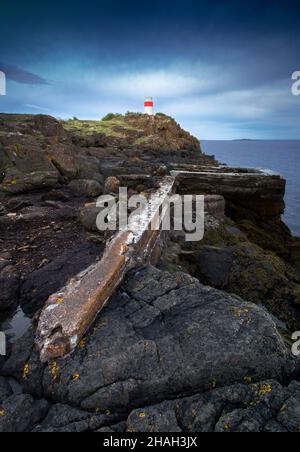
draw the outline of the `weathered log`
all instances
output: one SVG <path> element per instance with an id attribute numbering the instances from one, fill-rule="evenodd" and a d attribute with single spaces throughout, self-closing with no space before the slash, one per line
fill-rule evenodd
<path id="1" fill-rule="evenodd" d="M 36 338 L 36 343 L 40 352 L 41 361 L 45 362 L 58 357 L 62 357 L 74 350 L 98 314 L 122 281 L 128 271 L 138 263 L 147 260 L 153 263 L 153 259 L 157 258 L 157 247 L 162 236 L 162 230 L 153 230 L 149 227 L 155 218 L 160 218 L 158 226 L 159 228 L 164 217 L 160 215 L 162 202 L 172 193 L 175 183 L 175 179 L 171 177 L 165 177 L 161 183 L 159 188 L 152 197 L 152 203 L 133 219 L 126 229 L 117 233 L 107 246 L 102 259 L 71 280 L 60 292 L 55 294 L 50 297 L 40 315 Z"/>

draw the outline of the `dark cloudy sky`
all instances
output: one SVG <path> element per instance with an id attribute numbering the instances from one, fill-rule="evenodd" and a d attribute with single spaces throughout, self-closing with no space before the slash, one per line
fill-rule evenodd
<path id="1" fill-rule="evenodd" d="M 138 111 L 142 109 L 144 96 L 154 96 L 157 110 L 174 116 L 180 123 L 202 139 L 233 139 L 240 138 L 281 139 L 300 139 L 300 97 L 291 96 L 291 74 L 300 68 L 300 2 L 271 0 L 250 1 L 218 0 L 153 0 L 149 1 L 93 0 L 43 0 L 1 0 L 0 19 L 0 70 L 6 72 L 8 78 L 7 97 L 0 96 L 0 111 L 13 112 L 44 113 L 63 118 L 74 117 L 98 119 L 108 112 Z"/>

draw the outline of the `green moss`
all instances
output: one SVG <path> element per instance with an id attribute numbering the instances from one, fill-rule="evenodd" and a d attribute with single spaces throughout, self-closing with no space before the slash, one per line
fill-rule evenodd
<path id="1" fill-rule="evenodd" d="M 82 136 L 98 134 L 103 134 L 109 136 L 121 138 L 126 136 L 126 132 L 132 131 L 136 129 L 125 121 L 125 117 L 121 115 L 114 115 L 110 114 L 101 121 L 91 120 L 71 120 L 61 123 L 66 131 Z"/>

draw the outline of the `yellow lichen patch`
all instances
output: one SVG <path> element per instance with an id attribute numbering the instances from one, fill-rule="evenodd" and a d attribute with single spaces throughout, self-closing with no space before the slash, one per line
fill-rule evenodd
<path id="1" fill-rule="evenodd" d="M 4 410 L 0 408 L 0 417 L 6 416 L 5 415 L 5 411 Z"/>
<path id="2" fill-rule="evenodd" d="M 260 388 L 259 394 L 262 395 L 268 394 L 272 392 L 272 388 L 270 384 L 263 384 Z"/>
<path id="3" fill-rule="evenodd" d="M 259 389 L 258 394 L 261 396 L 268 394 L 272 392 L 272 386 L 269 384 L 262 384 Z"/>
<path id="4" fill-rule="evenodd" d="M 110 410 L 106 410 L 105 412 L 106 416 L 107 416 L 111 415 L 111 411 Z"/>
<path id="5" fill-rule="evenodd" d="M 238 318 L 240 318 L 244 315 L 248 314 L 249 313 L 249 309 L 245 308 L 244 309 L 238 308 L 234 308 L 234 316 Z"/>
<path id="6" fill-rule="evenodd" d="M 72 381 L 76 381 L 80 380 L 81 376 L 80 378 L 80 374 L 76 373 L 72 375 Z"/>
<path id="7" fill-rule="evenodd" d="M 238 308 L 234 308 L 233 313 L 235 317 L 242 320 L 248 325 L 250 325 L 253 321 L 253 319 L 250 314 L 251 313 L 251 309 L 247 308 L 242 308 L 244 309 Z"/>
<path id="8" fill-rule="evenodd" d="M 101 411 L 99 407 L 98 406 L 95 410 L 96 415 L 97 414 Z"/>
<path id="9" fill-rule="evenodd" d="M 23 368 L 23 379 L 25 379 L 26 380 L 29 374 L 29 372 L 30 368 L 28 363 L 26 363 Z"/>
<path id="10" fill-rule="evenodd" d="M 253 383 L 252 382 L 252 378 L 248 376 L 245 376 L 243 380 L 244 380 L 244 383 L 249 384 Z"/>
<path id="11" fill-rule="evenodd" d="M 224 423 L 224 428 L 225 430 L 229 430 L 230 426 L 228 425 L 230 424 Z"/>
<path id="12" fill-rule="evenodd" d="M 141 412 L 140 414 L 139 412 L 139 417 L 142 419 L 146 417 L 146 413 L 145 412 Z"/>
<path id="13" fill-rule="evenodd" d="M 57 297 L 55 302 L 56 304 L 60 304 L 65 300 L 63 298 L 59 297 L 58 299 Z"/>
<path id="14" fill-rule="evenodd" d="M 86 339 L 83 339 L 79 342 L 78 347 L 81 349 L 85 348 L 86 344 Z"/>
<path id="15" fill-rule="evenodd" d="M 58 366 L 56 362 L 53 362 L 52 364 L 51 362 L 50 369 L 53 381 L 55 381 L 57 378 L 58 370 Z"/>

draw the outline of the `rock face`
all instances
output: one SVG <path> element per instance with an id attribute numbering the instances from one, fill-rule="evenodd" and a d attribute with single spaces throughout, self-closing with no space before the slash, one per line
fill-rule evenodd
<path id="1" fill-rule="evenodd" d="M 27 192 L 39 188 L 51 188 L 58 184 L 60 177 L 72 174 L 74 176 L 76 172 L 75 168 L 76 164 L 74 156 L 71 155 L 71 144 L 66 135 L 61 125 L 53 118 L 45 116 L 9 115 L 0 114 L 1 131 L 0 140 L 1 155 L 0 159 L 1 189 L 5 192 L 12 194 Z"/>
<path id="2" fill-rule="evenodd" d="M 95 180 L 84 180 L 80 179 L 78 180 L 74 180 L 70 182 L 69 187 L 71 191 L 72 191 L 74 195 L 89 197 L 93 198 L 98 196 L 103 193 L 102 192 L 103 190 L 100 184 L 100 183 Z"/>
<path id="3" fill-rule="evenodd" d="M 199 255 L 199 271 L 201 274 L 202 280 L 208 285 L 221 289 L 228 286 L 229 282 L 230 272 L 233 261 L 232 255 L 230 251 L 225 249 L 214 247 L 209 247 L 207 246 L 202 249 Z"/>
<path id="4" fill-rule="evenodd" d="M 280 176 L 275 174 L 265 173 L 259 170 L 251 170 L 236 168 L 223 167 L 221 168 L 211 168 L 207 170 L 191 172 L 179 171 L 174 171 L 172 175 L 177 176 L 180 194 L 218 194 L 223 196 L 227 202 L 235 205 L 239 211 L 245 209 L 260 217 L 278 219 L 284 211 L 285 180 Z"/>
<path id="5" fill-rule="evenodd" d="M 10 386 L 6 380 L 2 377 L 0 377 L 0 404 L 2 404 L 4 400 L 5 400 L 12 395 L 12 390 Z"/>
<path id="6" fill-rule="evenodd" d="M 71 121 L 63 123 L 49 116 L 39 115 L 16 115 L 0 114 L 0 191 L 10 194 L 23 193 L 38 189 L 48 189 L 76 180 L 70 187 L 78 195 L 94 197 L 100 195 L 103 182 L 103 173 L 107 176 L 131 172 L 150 174 L 161 166 L 162 162 L 193 160 L 201 158 L 205 163 L 215 161 L 201 153 L 199 141 L 186 132 L 171 118 L 159 115 L 151 119 L 144 115 L 133 115 L 119 116 L 111 121 Z"/>
<path id="7" fill-rule="evenodd" d="M 15 308 L 18 302 L 18 297 L 20 288 L 20 284 L 19 275 L 16 269 L 11 263 L 11 257 L 8 253 L 0 255 L 0 312 L 3 311 L 10 310 Z"/>
<path id="8" fill-rule="evenodd" d="M 42 268 L 35 271 L 30 275 L 22 286 L 20 298 L 20 303 L 24 312 L 28 315 L 31 316 L 43 307 L 49 296 L 63 287 L 69 279 L 75 276 L 97 260 L 99 249 L 90 243 L 84 243 L 63 253 L 50 263 Z"/>
<path id="9" fill-rule="evenodd" d="M 239 384 L 223 389 L 218 389 L 199 396 L 184 399 L 180 399 L 133 411 L 127 420 L 126 431 L 131 432 L 264 432 L 295 432 L 299 431 L 300 386 L 299 382 L 292 382 L 287 388 L 283 388 L 278 382 L 271 380 L 252 385 Z"/>
<path id="10" fill-rule="evenodd" d="M 168 152 L 180 151 L 180 150 L 200 152 L 200 145 L 198 140 L 185 131 L 177 124 L 175 120 L 165 115 L 158 114 L 152 117 L 141 114 L 129 113 L 124 116 L 120 115 L 113 115 L 108 119 L 105 118 L 101 121 L 86 121 L 72 120 L 64 123 L 64 128 L 73 134 L 84 146 L 93 144 L 95 148 L 96 146 L 103 147 L 106 145 L 122 148 L 138 148 L 141 150 L 147 150 L 151 149 L 155 151 Z"/>
<path id="11" fill-rule="evenodd" d="M 10 433 L 19 432 L 28 432 L 32 426 L 36 424 L 44 418 L 48 410 L 48 404 L 45 400 L 35 401 L 30 395 L 14 395 L 3 401 L 0 413 L 0 432 Z"/>
<path id="12" fill-rule="evenodd" d="M 288 256 L 282 257 L 273 251 L 253 243 L 253 238 L 246 233 L 246 229 L 240 228 L 240 224 L 234 223 L 227 218 L 223 223 L 209 222 L 206 226 L 204 239 L 200 242 L 192 244 L 186 243 L 183 236 L 172 234 L 161 263 L 175 266 L 179 264 L 203 283 L 240 296 L 244 299 L 265 306 L 269 312 L 285 323 L 285 328 L 291 332 L 300 330 L 300 314 L 298 300 L 300 277 L 297 268 Z M 270 231 L 269 238 L 273 237 L 274 246 L 282 247 L 284 243 L 284 235 L 281 241 L 276 242 L 276 235 L 272 236 L 274 231 Z M 264 233 L 256 224 L 255 229 Z M 246 222 L 250 226 L 251 222 Z M 173 249 L 173 253 L 168 252 Z"/>
<path id="13" fill-rule="evenodd" d="M 290 332 L 300 329 L 300 239 L 294 238 L 279 218 L 284 208 L 285 181 L 276 175 L 248 170 L 220 167 L 214 159 L 201 153 L 199 142 L 168 117 L 159 114 L 153 118 L 138 114 L 112 115 L 102 121 L 76 121 L 60 122 L 48 116 L 0 115 L 0 321 L 19 305 L 33 320 L 23 337 L 12 344 L 8 339 L 8 356 L 0 357 L 0 431 L 49 431 L 155 432 L 250 431 L 298 431 L 300 423 L 300 361 L 290 353 Z M 63 285 L 72 288 L 77 274 L 88 267 L 94 268 L 110 235 L 99 234 L 95 226 L 98 213 L 94 198 L 103 192 L 118 192 L 119 185 L 128 187 L 128 195 L 157 190 L 162 176 L 173 170 L 178 174 L 179 194 L 205 195 L 205 237 L 200 243 L 187 243 L 183 231 L 172 232 L 159 268 L 145 267 L 143 256 L 134 263 L 140 267 L 132 271 L 82 339 L 70 335 L 77 347 L 71 355 L 42 363 L 36 346 L 37 327 L 42 317 L 40 310 L 52 293 L 62 294 Z M 82 297 L 76 295 L 79 305 L 93 287 L 96 293 L 107 275 L 106 271 L 87 283 Z M 64 339 L 62 323 L 53 321 L 51 331 L 55 337 Z M 63 309 L 64 296 L 54 299 L 64 320 L 73 309 Z M 78 309 L 78 331 L 85 332 L 80 322 L 82 311 Z M 127 260 L 122 249 L 118 255 L 121 265 Z M 88 325 L 97 313 L 87 304 L 91 314 Z M 22 386 L 16 392 L 16 380 Z"/>
<path id="14" fill-rule="evenodd" d="M 28 404 L 30 414 L 25 424 L 15 419 L 21 399 L 8 397 L 1 405 L 7 414 L 2 421 L 2 429 L 28 429 L 29 422 L 33 431 L 83 431 L 100 429 L 110 425 L 106 430 L 151 431 L 195 431 L 286 428 L 292 430 L 295 423 L 285 413 L 295 412 L 299 393 L 299 384 L 295 383 L 285 390 L 277 383 L 291 377 L 300 364 L 291 357 L 268 314 L 261 308 L 235 297 L 201 285 L 198 281 L 183 273 L 166 273 L 152 267 L 147 267 L 131 273 L 120 295 L 116 295 L 97 320 L 93 328 L 70 357 L 42 365 L 33 346 L 34 331 L 29 332 L 13 346 L 12 352 L 2 369 L 2 375 L 17 377 L 26 392 L 39 399 L 43 396 L 55 403 L 42 423 L 37 425 L 45 406 L 25 394 L 22 403 Z M 130 413 L 127 424 L 118 422 L 125 420 Z M 276 382 L 264 381 L 275 378 Z"/>

